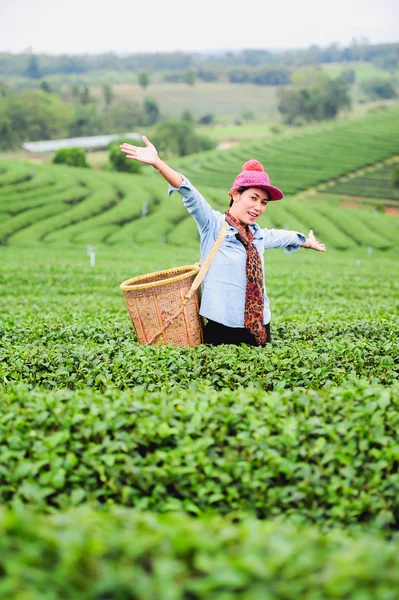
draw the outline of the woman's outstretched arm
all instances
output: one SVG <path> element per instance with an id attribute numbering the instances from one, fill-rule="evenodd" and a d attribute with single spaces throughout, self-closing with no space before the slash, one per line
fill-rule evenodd
<path id="1" fill-rule="evenodd" d="M 138 160 L 140 162 L 151 165 L 158 170 L 167 182 L 175 188 L 179 188 L 183 180 L 181 175 L 170 167 L 163 161 L 161 160 L 155 147 L 144 135 L 142 139 L 145 144 L 145 147 L 130 145 L 132 144 L 124 143 L 120 146 L 121 151 L 125 153 L 127 158 Z"/>
<path id="2" fill-rule="evenodd" d="M 169 191 L 169 195 L 177 189 L 183 197 L 183 201 L 188 211 L 194 218 L 200 232 L 208 228 L 212 222 L 217 222 L 216 214 L 211 207 L 196 188 L 185 178 L 179 173 L 174 170 L 158 157 L 158 153 L 154 145 L 144 136 L 141 136 L 146 146 L 140 147 L 125 143 L 120 146 L 121 151 L 125 153 L 127 158 L 134 159 L 144 163 L 149 164 L 158 170 L 170 186 Z"/>

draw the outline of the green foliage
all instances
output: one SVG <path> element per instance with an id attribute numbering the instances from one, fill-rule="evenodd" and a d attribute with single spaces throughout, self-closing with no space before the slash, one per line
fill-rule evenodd
<path id="1" fill-rule="evenodd" d="M 167 119 L 157 124 L 152 135 L 152 142 L 163 156 L 183 156 L 204 150 L 208 150 L 216 147 L 216 142 L 204 136 L 195 135 L 194 124 L 186 120 L 171 119 Z"/>
<path id="2" fill-rule="evenodd" d="M 90 168 L 89 164 L 87 163 L 85 150 L 82 148 L 76 148 L 73 147 L 69 148 L 65 148 L 57 150 L 52 160 L 53 164 L 64 164 L 70 166 L 79 167 Z"/>
<path id="3" fill-rule="evenodd" d="M 86 105 L 78 103 L 74 108 L 74 117 L 69 127 L 69 135 L 72 137 L 78 137 L 96 135 L 101 133 L 102 127 L 102 123 L 97 113 L 95 105 L 91 103 Z"/>
<path id="4" fill-rule="evenodd" d="M 40 88 L 44 91 L 48 93 L 52 93 L 53 90 L 52 89 L 50 84 L 45 80 L 40 83 Z"/>
<path id="5" fill-rule="evenodd" d="M 101 125 L 106 131 L 118 133 L 119 132 L 124 133 L 133 131 L 145 121 L 145 118 L 142 107 L 136 102 L 121 100 L 112 103 L 103 113 L 101 119 Z"/>
<path id="6" fill-rule="evenodd" d="M 373 63 L 378 67 L 386 70 L 393 74 L 397 71 L 398 67 L 398 53 L 393 49 L 377 56 L 373 59 Z"/>
<path id="7" fill-rule="evenodd" d="M 138 77 L 138 82 L 140 86 L 144 89 L 150 84 L 150 78 L 148 72 L 144 70 L 143 70 L 139 72 Z"/>
<path id="8" fill-rule="evenodd" d="M 3 133 L 0 137 L 0 147 L 4 149 L 15 148 L 23 141 L 28 140 L 32 141 L 66 136 L 70 124 L 73 120 L 73 108 L 54 94 L 49 94 L 41 90 L 25 89 L 20 92 L 9 91 L 5 96 L 0 98 L 0 129 Z"/>
<path id="9" fill-rule="evenodd" d="M 103 87 L 103 92 L 105 104 L 107 106 L 111 104 L 113 99 L 113 95 L 112 86 L 109 84 L 105 84 Z"/>
<path id="10" fill-rule="evenodd" d="M 362 89 L 369 99 L 373 100 L 384 99 L 391 99 L 397 97 L 397 91 L 395 83 L 386 79 L 372 78 L 363 82 L 361 87 Z"/>
<path id="11" fill-rule="evenodd" d="M 345 81 L 350 84 L 354 84 L 356 81 L 356 71 L 353 69 L 347 69 L 343 71 L 342 71 L 340 75 L 341 78 Z"/>
<path id="12" fill-rule="evenodd" d="M 149 97 L 144 98 L 143 112 L 144 110 L 144 118 L 143 125 L 150 126 L 154 125 L 156 123 L 160 120 L 160 110 L 158 105 L 156 101 Z"/>
<path id="13" fill-rule="evenodd" d="M 137 345 L 118 283 L 142 273 L 194 262 L 198 259 L 198 229 L 176 194 L 168 199 L 164 180 L 145 165 L 140 176 L 53 165 L 35 165 L 6 160 L 0 162 L 0 502 L 5 506 L 0 515 L 0 596 L 10 598 L 106 598 L 224 600 L 241 597 L 246 600 L 348 597 L 355 600 L 394 600 L 399 581 L 397 559 L 399 496 L 397 431 L 399 424 L 397 281 L 398 220 L 383 214 L 339 207 L 341 196 L 305 195 L 270 205 L 260 224 L 306 231 L 310 226 L 328 247 L 326 255 L 302 250 L 290 257 L 278 251 L 265 253 L 267 284 L 272 305 L 272 343 L 263 348 L 240 346 L 181 348 Z M 378 111 L 354 122 L 318 126 L 260 140 L 222 152 L 210 151 L 175 161 L 174 165 L 191 178 L 214 208 L 224 211 L 228 203 L 227 190 L 244 161 L 253 156 L 263 161 L 274 182 L 290 193 L 384 159 L 397 152 L 397 110 Z M 0 91 L 0 130 L 12 140 L 11 106 L 15 93 L 2 87 Z M 390 166 L 364 175 L 363 187 L 387 193 Z M 279 61 L 279 54 L 247 50 L 237 59 L 253 69 L 266 60 Z M 307 50 L 307 62 L 319 55 L 335 61 L 343 49 L 333 46 Z M 182 73 L 194 67 L 195 59 L 178 53 L 172 57 Z M 354 43 L 349 51 L 361 58 L 374 49 Z M 96 267 L 90 266 L 85 245 L 96 245 Z M 140 68 L 164 60 L 143 55 Z M 117 56 L 100 57 L 107 69 L 116 64 Z M 232 68 L 237 55 L 219 57 Z M 126 57 L 126 65 L 137 70 L 136 57 Z M 85 67 L 85 59 L 76 58 L 76 68 Z M 88 115 L 93 106 L 77 104 Z M 41 58 L 41 69 L 49 68 L 46 57 Z"/>
<path id="14" fill-rule="evenodd" d="M 188 110 L 184 110 L 181 116 L 181 120 L 191 122 L 189 123 L 194 123 L 195 120 L 193 115 L 191 111 Z"/>
<path id="15" fill-rule="evenodd" d="M 139 53 L 120 56 L 113 53 L 105 53 L 94 56 L 89 54 L 72 56 L 64 55 L 59 56 L 40 54 L 40 69 L 43 76 L 72 75 L 79 73 L 120 73 L 122 82 L 128 73 L 137 73 L 143 70 L 150 72 L 184 72 L 191 68 L 198 69 L 198 75 L 205 81 L 213 81 L 222 76 L 226 76 L 230 70 L 238 67 L 251 73 L 255 70 L 268 69 L 281 70 L 310 65 L 330 65 L 340 63 L 346 66 L 350 63 L 356 66 L 360 63 L 367 65 L 375 65 L 392 73 L 397 70 L 398 50 L 398 43 L 372 44 L 361 38 L 360 40 L 354 39 L 350 45 L 340 46 L 334 43 L 321 47 L 314 44 L 306 48 L 275 53 L 268 50 L 248 49 L 232 52 L 228 50 L 223 52 L 201 54 L 178 52 Z M 18 54 L 2 53 L 0 57 L 0 75 L 23 76 L 26 72 L 27 64 L 32 54 Z"/>
<path id="16" fill-rule="evenodd" d="M 82 105 L 86 105 L 92 102 L 92 99 L 90 95 L 90 91 L 88 86 L 84 84 L 81 88 L 79 96 L 79 100 Z"/>
<path id="17" fill-rule="evenodd" d="M 209 125 L 213 123 L 214 121 L 214 115 L 211 113 L 209 113 L 202 116 L 198 119 L 198 124 L 203 125 Z"/>
<path id="18" fill-rule="evenodd" d="M 328 123 L 303 130 L 293 131 L 289 130 L 278 136 L 266 139 L 242 143 L 236 148 L 221 151 L 211 151 L 205 154 L 184 158 L 174 163 L 175 167 L 186 175 L 199 188 L 210 185 L 228 190 L 245 161 L 250 157 L 260 160 L 271 177 L 271 182 L 281 188 L 286 196 L 346 174 L 350 171 L 355 170 L 388 158 L 397 153 L 397 133 L 399 111 L 395 108 L 372 112 L 361 118 L 337 123 Z"/>
<path id="19" fill-rule="evenodd" d="M 128 159 L 125 154 L 121 152 L 120 145 L 125 142 L 136 145 L 142 146 L 143 144 L 141 140 L 123 139 L 121 139 L 111 143 L 109 147 L 109 161 L 114 171 L 138 174 L 142 172 L 142 166 L 140 162 L 136 160 L 132 159 Z"/>
<path id="20" fill-rule="evenodd" d="M 65 509 L 80 502 L 115 503 L 163 512 L 170 510 L 186 510 L 198 513 L 215 509 L 224 515 L 234 511 L 253 512 L 259 517 L 283 516 L 302 523 L 323 522 L 324 526 L 368 524 L 387 530 L 395 528 L 399 507 L 397 491 L 399 480 L 395 467 L 398 457 L 398 446 L 394 435 L 399 425 L 399 387 L 371 386 L 365 382 L 319 392 L 299 390 L 268 393 L 252 389 L 220 393 L 210 390 L 150 394 L 140 389 L 124 393 L 108 390 L 104 395 L 88 391 L 51 393 L 18 391 L 3 395 L 0 411 L 4 438 L 10 440 L 11 451 L 3 447 L 0 495 L 2 504 L 18 501 L 38 505 L 45 510 L 47 505 Z M 184 361 L 176 361 L 170 367 L 172 372 L 183 367 Z"/>
<path id="21" fill-rule="evenodd" d="M 349 178 L 344 178 L 347 180 L 337 182 L 333 185 L 329 186 L 329 192 L 336 194 L 342 194 L 365 197 L 399 200 L 399 191 L 395 187 L 395 182 L 392 178 L 392 166 L 386 164 L 374 169 L 370 168 L 370 170 Z"/>
<path id="22" fill-rule="evenodd" d="M 42 75 L 40 71 L 37 57 L 33 54 L 32 54 L 29 59 L 27 68 L 26 73 L 27 77 L 31 78 L 32 79 L 39 79 L 43 76 Z"/>
<path id="23" fill-rule="evenodd" d="M 193 86 L 195 83 L 197 76 L 196 71 L 193 69 L 188 69 L 184 75 L 184 80 L 188 85 Z"/>
<path id="24" fill-rule="evenodd" d="M 290 83 L 291 79 L 291 74 L 290 69 L 280 69 L 265 67 L 252 68 L 235 68 L 230 70 L 228 74 L 229 83 L 250 83 L 258 85 L 285 85 Z"/>
<path id="25" fill-rule="evenodd" d="M 283 116 L 285 123 L 294 124 L 298 118 L 304 118 L 306 122 L 334 119 L 342 109 L 349 109 L 351 106 L 351 101 L 349 93 L 349 84 L 343 78 L 329 79 L 324 76 L 311 86 L 306 88 L 296 89 L 278 89 L 279 104 L 278 108 Z"/>
<path id="26" fill-rule="evenodd" d="M 11 510 L 3 509 L 0 518 L 0 567 L 2 574 L 0 593 L 6 597 L 40 600 L 44 598 L 110 598 L 144 600 L 188 599 L 207 600 L 244 598 L 248 600 L 293 600 L 309 598 L 328 600 L 347 598 L 367 600 L 394 600 L 399 583 L 399 562 L 396 542 L 385 540 L 368 532 L 351 536 L 339 529 L 325 534 L 313 527 L 258 520 L 248 517 L 237 522 L 232 518 L 216 516 L 199 519 L 180 514 L 154 515 L 111 506 L 106 512 L 87 507 L 76 508 L 63 515 L 40 516 L 28 509 Z"/>
<path id="27" fill-rule="evenodd" d="M 399 187 L 399 165 L 394 167 L 391 174 L 393 186 L 397 188 Z"/>
<path id="28" fill-rule="evenodd" d="M 101 206 L 100 192 L 107 191 L 113 207 L 92 217 L 82 201 L 71 208 L 82 211 L 33 221 L 37 238 L 22 229 L 10 238 L 11 247 L 0 247 L 0 340 L 0 503 L 0 596 L 40 598 L 113 597 L 164 600 L 165 594 L 196 599 L 244 596 L 256 600 L 267 590 L 271 599 L 307 597 L 394 598 L 397 586 L 398 462 L 397 430 L 399 425 L 398 348 L 399 323 L 394 313 L 398 286 L 393 275 L 397 256 L 356 252 L 319 254 L 302 250 L 290 257 L 281 252 L 266 252 L 267 283 L 273 307 L 272 344 L 263 349 L 241 346 L 182 348 L 139 346 L 135 341 L 118 283 L 127 277 L 197 260 L 198 245 L 143 244 L 158 222 L 150 222 L 159 209 L 159 222 L 172 222 L 185 210 L 176 197 L 162 199 L 166 188 L 159 175 L 140 177 L 53 166 L 9 170 L 0 162 L 0 210 L 42 198 L 51 207 L 51 187 L 65 190 L 81 180 L 93 213 Z M 85 246 L 90 236 L 111 231 L 125 220 L 119 231 L 136 223 L 141 244 L 112 248 L 100 244 L 96 251 L 96 268 L 90 268 Z M 203 193 L 216 208 L 226 206 L 227 193 L 203 188 Z M 150 198 L 147 217 L 140 218 L 142 198 Z M 43 239 L 43 245 L 24 247 L 32 239 Z M 286 203 L 286 217 L 293 214 L 294 201 Z M 74 250 L 60 242 L 74 240 Z M 194 222 L 186 217 L 174 226 Z"/>
<path id="29" fill-rule="evenodd" d="M 205 82 L 213 82 L 218 81 L 219 77 L 219 72 L 218 74 L 217 70 L 207 69 L 200 67 L 197 72 L 198 78 Z"/>

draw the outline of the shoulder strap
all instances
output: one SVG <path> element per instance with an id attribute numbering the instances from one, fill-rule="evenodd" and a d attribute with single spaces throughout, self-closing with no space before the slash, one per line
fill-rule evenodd
<path id="1" fill-rule="evenodd" d="M 186 295 L 185 298 L 189 299 L 198 288 L 202 282 L 206 274 L 218 251 L 224 239 L 226 231 L 227 225 L 225 220 L 224 220 L 219 234 L 206 259 L 202 265 L 196 277 L 195 278 L 189 291 Z"/>

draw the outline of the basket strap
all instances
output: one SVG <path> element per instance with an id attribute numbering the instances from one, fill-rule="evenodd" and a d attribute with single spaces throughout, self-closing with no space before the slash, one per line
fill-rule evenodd
<path id="1" fill-rule="evenodd" d="M 182 305 L 178 312 L 176 313 L 166 321 L 164 325 L 159 332 L 154 335 L 145 345 L 151 345 L 170 325 L 183 311 L 188 301 L 199 287 L 203 280 L 220 247 L 224 239 L 227 226 L 224 219 L 221 230 L 211 250 L 196 276 L 189 290 L 182 301 Z"/>
<path id="2" fill-rule="evenodd" d="M 185 297 L 188 301 L 201 284 L 206 274 L 218 251 L 224 239 L 227 226 L 224 219 L 221 230 L 217 238 L 206 259 L 202 265 L 196 277 L 193 282 L 191 288 Z"/>

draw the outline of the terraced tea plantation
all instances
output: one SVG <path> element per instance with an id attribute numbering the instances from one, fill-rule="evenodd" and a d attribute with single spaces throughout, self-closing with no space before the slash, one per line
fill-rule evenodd
<path id="1" fill-rule="evenodd" d="M 321 198 L 305 192 L 268 206 L 264 224 L 307 231 L 310 227 L 329 246 L 326 254 L 302 250 L 290 256 L 278 250 L 265 253 L 266 281 L 272 308 L 272 343 L 261 349 L 244 346 L 181 348 L 138 345 L 118 285 L 133 275 L 198 261 L 196 229 L 187 217 L 177 195 L 167 198 L 167 187 L 158 174 L 135 176 L 2 161 L 0 179 L 0 505 L 0 598 L 14 599 L 229 600 L 321 599 L 397 600 L 399 592 L 399 416 L 398 219 L 392 215 L 340 206 L 340 193 Z M 197 184 L 215 208 L 226 209 L 227 190 Z M 373 136 L 376 162 L 396 153 L 386 123 L 387 151 Z M 346 154 L 337 152 L 337 164 L 327 169 L 344 174 Z M 96 265 L 90 266 L 86 244 L 96 245 Z M 230 154 L 220 153 L 220 174 Z M 374 133 L 388 112 L 378 113 Z M 301 189 L 318 184 L 310 175 Z M 360 128 L 360 120 L 344 126 Z M 209 153 L 197 159 L 205 165 Z"/>
<path id="2" fill-rule="evenodd" d="M 375 169 L 371 167 L 366 168 L 362 173 L 355 177 L 351 178 L 346 178 L 332 186 L 329 187 L 329 191 L 336 194 L 342 193 L 346 195 L 375 198 L 387 199 L 391 199 L 399 202 L 399 189 L 393 185 L 392 176 L 392 172 L 393 166 L 397 161 L 387 164 L 382 164 Z"/>

